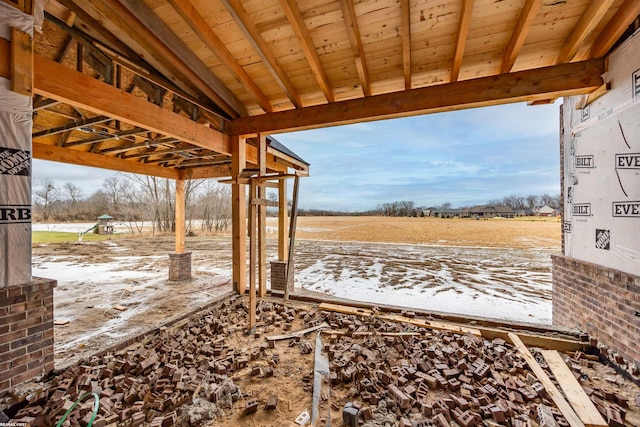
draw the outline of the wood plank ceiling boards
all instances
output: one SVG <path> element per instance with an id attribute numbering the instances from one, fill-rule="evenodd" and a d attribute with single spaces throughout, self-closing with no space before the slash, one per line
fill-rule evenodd
<path id="1" fill-rule="evenodd" d="M 231 136 L 253 137 L 258 133 L 273 133 L 515 102 L 539 103 L 569 94 L 588 94 L 603 87 L 604 57 L 640 13 L 638 0 L 567 0 L 559 3 L 542 0 L 513 0 L 502 2 L 483 0 L 51 0 L 47 2 L 43 33 L 34 35 L 35 140 L 38 153 L 78 163 L 96 161 L 83 153 L 106 157 L 110 168 L 146 170 L 154 174 L 164 168 L 192 177 L 231 174 Z M 267 172 L 307 171 L 309 166 L 267 146 Z M 9 44 L 0 41 L 0 74 L 7 76 L 11 73 Z M 258 166 L 257 146 L 247 144 L 246 160 L 249 168 Z"/>

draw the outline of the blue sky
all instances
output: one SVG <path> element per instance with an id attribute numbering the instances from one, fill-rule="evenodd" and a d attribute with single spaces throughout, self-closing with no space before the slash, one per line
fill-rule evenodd
<path id="1" fill-rule="evenodd" d="M 373 209 L 379 204 L 401 200 L 411 200 L 418 206 L 431 206 L 449 202 L 456 206 L 479 204 L 513 194 L 523 195 L 548 193 L 554 195 L 559 193 L 559 108 L 557 104 L 530 107 L 525 104 L 515 104 L 381 121 L 274 135 L 279 140 L 311 164 L 311 176 L 301 180 L 300 207 L 306 208 L 354 211 Z M 98 189 L 104 180 L 115 173 L 110 171 L 34 160 L 33 171 L 34 187 L 40 179 L 49 178 L 62 186 L 68 180 L 83 188 L 86 197 Z"/>

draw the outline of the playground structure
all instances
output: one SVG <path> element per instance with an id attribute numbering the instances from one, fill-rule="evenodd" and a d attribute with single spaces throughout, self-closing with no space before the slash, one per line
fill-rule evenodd
<path id="1" fill-rule="evenodd" d="M 91 227 L 84 231 L 79 233 L 79 241 L 82 241 L 83 236 L 88 233 L 92 231 L 96 234 L 103 235 L 110 235 L 114 233 L 115 229 L 112 220 L 115 218 L 105 214 L 98 217 L 98 222 Z"/>

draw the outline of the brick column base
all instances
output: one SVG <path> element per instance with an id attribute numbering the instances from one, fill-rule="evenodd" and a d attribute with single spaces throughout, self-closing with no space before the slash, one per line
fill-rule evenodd
<path id="1" fill-rule="evenodd" d="M 553 292 L 552 296 L 553 324 L 582 330 L 599 341 L 601 349 L 609 358 L 636 378 L 640 379 L 640 330 L 639 326 L 640 312 L 640 277 L 594 264 L 562 256 L 552 256 L 553 266 Z"/>
<path id="2" fill-rule="evenodd" d="M 287 269 L 287 262 L 283 261 L 271 261 L 271 289 L 272 293 L 285 293 L 285 285 Z M 289 291 L 292 292 L 294 287 L 294 282 L 293 278 L 294 274 L 293 273 L 289 283 Z"/>
<path id="3" fill-rule="evenodd" d="M 191 279 L 191 252 L 187 252 L 183 253 L 169 253 L 169 280 L 174 281 L 180 281 L 187 280 Z"/>
<path id="4" fill-rule="evenodd" d="M 53 290 L 58 281 L 46 279 L 35 278 L 29 283 L 22 285 L 0 288 L 0 396 L 4 395 L 11 388 L 37 376 L 46 374 L 54 368 Z"/>

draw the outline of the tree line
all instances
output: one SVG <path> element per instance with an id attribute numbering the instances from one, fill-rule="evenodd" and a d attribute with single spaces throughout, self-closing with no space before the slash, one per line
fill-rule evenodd
<path id="1" fill-rule="evenodd" d="M 145 223 L 151 223 L 152 233 L 175 232 L 175 181 L 167 179 L 141 175 L 118 174 L 104 180 L 102 187 L 88 196 L 75 184 L 70 182 L 59 185 L 49 179 L 40 180 L 34 185 L 33 196 L 33 220 L 50 222 L 96 221 L 98 216 L 107 214 L 124 223 L 132 233 L 141 233 Z M 185 185 L 185 205 L 186 233 L 195 233 L 197 229 L 210 232 L 227 230 L 231 223 L 231 187 L 212 180 L 186 180 Z"/>

